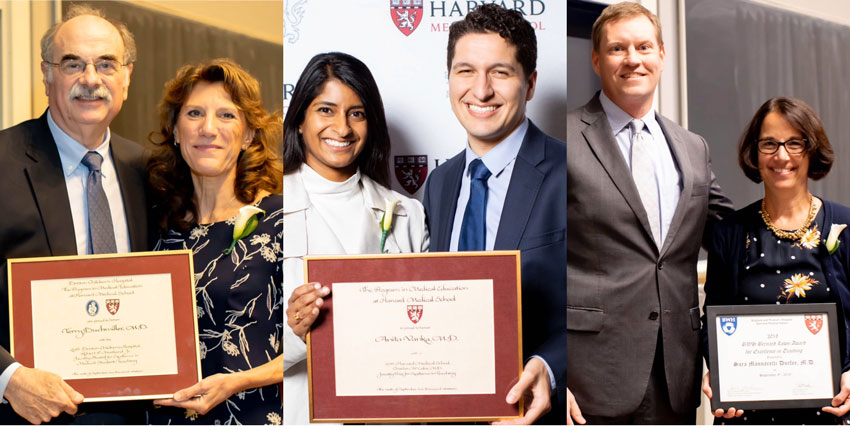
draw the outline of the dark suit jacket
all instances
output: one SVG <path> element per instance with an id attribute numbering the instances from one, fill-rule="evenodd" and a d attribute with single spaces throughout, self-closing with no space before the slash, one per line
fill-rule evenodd
<path id="1" fill-rule="evenodd" d="M 552 412 L 541 423 L 565 423 L 566 397 L 566 338 L 565 334 L 566 278 L 565 268 L 566 250 L 566 151 L 565 144 L 541 132 L 533 123 L 529 123 L 528 130 L 519 150 L 506 196 L 494 245 L 495 250 L 521 250 L 523 337 L 523 352 L 525 356 L 539 355 L 546 361 L 555 375 L 556 387 L 552 401 Z M 448 251 L 460 187 L 465 165 L 465 156 L 462 152 L 439 166 L 429 177 L 423 199 L 431 240 L 430 251 Z"/>
<path id="2" fill-rule="evenodd" d="M 707 243 L 711 223 L 732 211 L 731 203 L 722 192 L 711 169 L 708 146 L 703 139 L 661 116 L 657 116 L 681 175 L 682 192 L 662 249 L 658 249 L 651 235 L 646 213 L 626 163 L 613 135 L 597 94 L 588 104 L 567 115 L 568 144 L 567 175 L 570 186 L 568 190 L 568 295 L 567 299 L 568 385 L 583 412 L 599 416 L 623 416 L 635 411 L 645 394 L 660 332 L 662 340 L 664 367 L 672 408 L 679 413 L 688 412 L 698 404 L 698 381 L 703 368 L 698 346 L 700 325 L 696 265 L 701 243 Z"/>
<path id="3" fill-rule="evenodd" d="M 745 264 L 749 240 L 746 234 L 764 225 L 760 214 L 761 200 L 759 200 L 725 218 L 714 227 L 711 247 L 709 248 L 704 307 L 713 306 L 759 304 L 741 301 L 740 283 L 742 268 Z M 838 319 L 844 323 L 838 323 L 840 357 L 842 361 L 842 372 L 850 371 L 850 231 L 845 230 L 838 236 L 839 242 L 837 250 L 831 254 L 820 247 L 815 255 L 821 264 L 831 302 L 837 303 Z M 819 229 L 821 233 L 821 243 L 825 243 L 834 224 L 850 224 L 850 208 L 827 200 L 822 199 L 823 222 Z M 709 356 L 708 327 L 703 313 L 703 325 L 700 333 L 703 355 L 707 362 Z"/>
<path id="4" fill-rule="evenodd" d="M 6 259 L 12 258 L 71 255 L 77 255 L 76 242 L 70 206 L 58 150 L 49 129 L 46 112 L 40 118 L 26 121 L 0 132 L 0 194 L 4 201 L 3 215 L 0 219 L 0 301 L 0 321 L 8 321 L 8 295 Z M 120 137 L 113 133 L 111 137 L 111 152 L 118 176 L 130 235 L 131 251 L 149 251 L 148 243 L 143 152 L 142 146 Z M 9 330 L 0 330 L 0 373 L 15 360 L 7 353 L 9 346 Z"/>

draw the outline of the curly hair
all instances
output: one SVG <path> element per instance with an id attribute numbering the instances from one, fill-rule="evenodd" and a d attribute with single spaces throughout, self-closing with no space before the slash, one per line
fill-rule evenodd
<path id="1" fill-rule="evenodd" d="M 455 22 L 450 26 L 447 50 L 447 67 L 450 71 L 457 41 L 466 34 L 497 33 L 510 44 L 515 47 L 516 59 L 521 65 L 527 78 L 536 70 L 537 50 L 537 42 L 535 32 L 531 24 L 523 18 L 522 13 L 515 10 L 511 10 L 495 4 L 484 4 L 476 8 L 465 16 L 463 20 Z"/>
<path id="2" fill-rule="evenodd" d="M 237 199 L 246 205 L 254 202 L 258 194 L 263 191 L 282 193 L 282 163 L 278 155 L 282 144 L 282 116 L 278 113 L 269 113 L 264 109 L 257 80 L 232 60 L 226 59 L 216 59 L 206 63 L 182 66 L 175 78 L 166 83 L 162 99 L 159 105 L 160 131 L 149 134 L 149 140 L 154 146 L 154 152 L 147 164 L 148 182 L 155 202 L 154 211 L 155 219 L 161 229 L 174 228 L 185 231 L 197 224 L 198 217 L 191 171 L 174 140 L 174 132 L 181 108 L 199 82 L 215 83 L 221 82 L 239 110 L 244 114 L 248 129 L 255 131 L 253 140 L 238 157 L 234 190 Z"/>

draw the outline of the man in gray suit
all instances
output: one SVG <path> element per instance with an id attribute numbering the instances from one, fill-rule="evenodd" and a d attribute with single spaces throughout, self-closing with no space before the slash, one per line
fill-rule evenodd
<path id="1" fill-rule="evenodd" d="M 696 265 L 700 244 L 705 243 L 714 222 L 733 209 L 730 201 L 724 196 L 711 169 L 707 143 L 703 139 L 653 111 L 653 96 L 663 67 L 665 54 L 658 17 L 636 3 L 621 3 L 607 7 L 592 28 L 592 66 L 601 79 L 603 89 L 587 105 L 567 115 L 568 236 L 567 357 L 568 416 L 576 423 L 609 424 L 693 424 L 698 403 L 698 382 L 702 368 L 698 347 L 699 317 Z"/>

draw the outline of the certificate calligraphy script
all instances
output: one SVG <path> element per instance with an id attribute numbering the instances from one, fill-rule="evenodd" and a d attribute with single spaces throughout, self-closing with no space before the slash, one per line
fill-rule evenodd
<path id="1" fill-rule="evenodd" d="M 173 309 L 171 273 L 63 279 L 31 280 L 32 330 L 39 335 L 33 337 L 34 367 L 55 372 L 66 380 L 115 377 L 170 375 L 178 373 Z M 161 308 L 169 312 L 159 312 Z"/>
<path id="2" fill-rule="evenodd" d="M 311 422 L 375 423 L 396 422 L 494 421 L 524 415 L 524 398 L 516 406 L 505 403 L 506 394 L 519 378 L 522 368 L 520 251 L 478 251 L 473 252 L 336 256 L 308 256 L 304 258 L 305 282 L 318 282 L 331 288 L 316 322 L 307 334 L 307 356 Z"/>
<path id="3" fill-rule="evenodd" d="M 333 316 L 336 396 L 380 396 L 470 394 L 495 394 L 495 351 L 493 289 L 493 279 L 462 280 L 375 282 L 341 282 L 332 284 L 334 307 Z"/>
<path id="4" fill-rule="evenodd" d="M 719 385 L 720 398 L 723 402 L 789 400 L 820 398 L 830 399 L 833 395 L 833 373 L 831 365 L 829 313 L 806 314 L 801 313 L 787 314 L 716 316 L 717 349 L 720 380 Z"/>

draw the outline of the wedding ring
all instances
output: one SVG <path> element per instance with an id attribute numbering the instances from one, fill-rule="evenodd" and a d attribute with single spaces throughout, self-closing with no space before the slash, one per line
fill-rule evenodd
<path id="1" fill-rule="evenodd" d="M 300 321 L 301 317 L 299 313 L 297 312 L 296 311 L 295 316 L 296 321 Z"/>

